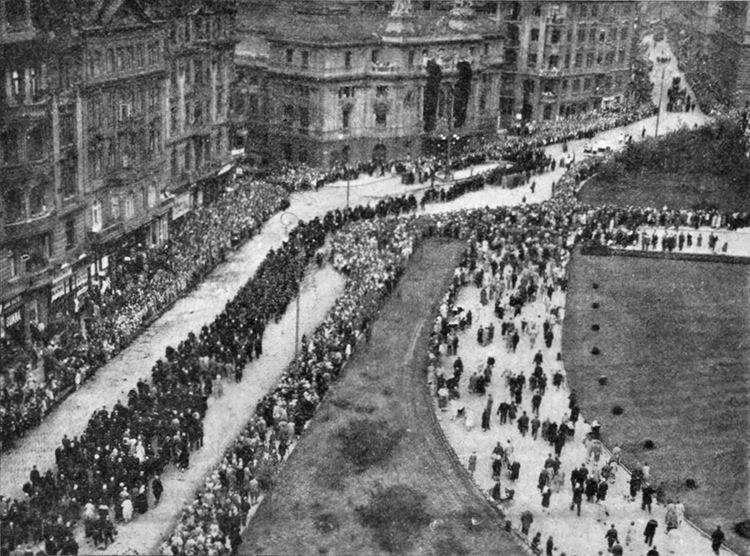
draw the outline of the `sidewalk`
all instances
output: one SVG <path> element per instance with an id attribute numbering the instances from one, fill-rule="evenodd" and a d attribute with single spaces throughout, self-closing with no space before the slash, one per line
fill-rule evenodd
<path id="1" fill-rule="evenodd" d="M 190 467 L 182 474 L 173 466 L 168 466 L 162 478 L 165 490 L 160 504 L 127 524 L 117 524 L 118 532 L 115 543 L 99 553 L 113 555 L 136 554 L 155 554 L 162 540 L 171 534 L 184 505 L 193 498 L 195 490 L 203 485 L 204 478 L 217 463 L 231 443 L 240 435 L 248 419 L 253 415 L 256 405 L 278 381 L 280 376 L 294 357 L 295 303 L 291 302 L 281 321 L 268 325 L 264 338 L 264 354 L 246 366 L 243 380 L 237 384 L 232 380 L 226 381 L 223 398 L 211 398 L 205 420 L 204 447 L 190 454 Z M 323 319 L 337 297 L 344 291 L 344 278 L 329 265 L 320 270 L 312 270 L 303 281 L 300 303 L 300 335 L 310 333 Z M 82 554 L 92 553 L 92 545 L 84 537 L 82 527 L 78 527 L 76 535 Z"/>
<path id="2" fill-rule="evenodd" d="M 476 343 L 476 327 L 494 322 L 496 330 L 500 331 L 500 321 L 495 318 L 491 304 L 483 308 L 479 303 L 479 290 L 472 286 L 462 289 L 456 303 L 475 314 L 475 324 L 460 335 L 459 353 L 465 368 L 460 400 L 452 403 L 448 411 L 436 410 L 447 437 L 464 465 L 474 450 L 478 460 L 474 479 L 486 493 L 493 485 L 491 474 L 491 453 L 497 442 L 505 443 L 510 438 L 515 448 L 515 457 L 521 465 L 519 481 L 512 483 L 504 475 L 501 481 L 503 488 L 515 488 L 515 499 L 504 507 L 514 528 L 520 528 L 520 514 L 528 509 L 534 516 L 528 540 L 540 530 L 543 543 L 552 535 L 559 554 L 563 552 L 568 556 L 590 556 L 606 552 L 605 532 L 614 522 L 626 555 L 643 555 L 648 549 L 643 540 L 643 532 L 646 522 L 652 517 L 659 522 L 654 543 L 662 555 L 689 556 L 704 556 L 711 553 L 710 541 L 704 533 L 686 523 L 667 535 L 664 522 L 665 508 L 654 503 L 652 516 L 640 509 L 640 495 L 635 503 L 629 500 L 629 473 L 622 467 L 617 471 L 615 481 L 610 485 L 605 505 L 583 502 L 580 518 L 570 510 L 571 492 L 570 471 L 588 460 L 583 441 L 588 428 L 582 421 L 593 417 L 582 414 L 577 424 L 574 438 L 563 448 L 561 458 L 565 481 L 561 492 L 552 494 L 550 508 L 544 512 L 537 484 L 538 476 L 549 453 L 554 453 L 552 446 L 540 438 L 522 437 L 514 424 L 501 425 L 495 412 L 500 402 L 511 398 L 502 373 L 506 370 L 531 375 L 533 354 L 541 347 L 544 358 L 543 367 L 550 381 L 541 404 L 540 419 L 559 422 L 568 409 L 569 390 L 566 385 L 557 391 L 551 384 L 551 375 L 559 368 L 564 374 L 564 367 L 556 358 L 561 349 L 562 326 L 556 324 L 553 330 L 555 336 L 551 349 L 546 349 L 540 336 L 532 349 L 528 335 L 523 334 L 516 353 L 508 355 L 498 332 L 493 344 L 483 347 Z M 468 378 L 480 362 L 485 362 L 488 356 L 496 357 L 495 371 L 487 392 L 493 395 L 494 406 L 490 431 L 482 432 L 480 425 L 487 397 L 467 392 Z M 463 421 L 453 420 L 458 406 L 465 406 L 476 425 L 468 432 Z M 523 309 L 523 315 L 530 320 L 546 313 L 540 301 Z M 521 409 L 531 415 L 530 390 L 525 387 Z M 560 290 L 554 294 L 552 306 L 564 306 L 566 296 Z M 625 546 L 625 535 L 633 521 L 631 546 Z M 451 372 L 454 357 L 445 357 L 442 366 Z M 728 550 L 722 549 L 721 556 L 734 554 Z"/>

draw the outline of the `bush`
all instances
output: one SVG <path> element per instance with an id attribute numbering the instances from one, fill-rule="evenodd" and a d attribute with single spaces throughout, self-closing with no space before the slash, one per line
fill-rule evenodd
<path id="1" fill-rule="evenodd" d="M 698 488 L 697 482 L 693 479 L 692 478 L 688 478 L 687 480 L 686 478 L 685 484 L 686 488 L 690 489 L 694 489 Z"/>
<path id="2" fill-rule="evenodd" d="M 320 514 L 314 518 L 314 524 L 316 529 L 321 532 L 326 533 L 330 533 L 336 530 L 340 527 L 339 521 L 336 515 L 330 512 L 326 512 L 321 514 Z"/>
<path id="3" fill-rule="evenodd" d="M 592 355 L 600 355 L 601 352 L 599 348 L 595 346 L 593 347 L 592 347 L 590 351 Z"/>
<path id="4" fill-rule="evenodd" d="M 597 332 L 600 330 L 600 325 L 596 324 L 594 324 L 591 326 L 591 330 Z"/>
<path id="5" fill-rule="evenodd" d="M 406 485 L 394 485 L 389 487 L 380 486 L 371 492 L 367 505 L 358 507 L 356 511 L 362 524 L 372 529 L 379 546 L 384 550 L 395 553 L 402 553 L 406 551 L 410 544 L 413 537 L 431 522 L 431 517 L 426 509 L 426 495 Z"/>
<path id="6" fill-rule="evenodd" d="M 734 525 L 734 529 L 737 534 L 745 538 L 750 539 L 750 520 L 744 520 L 746 521 L 739 522 Z"/>
<path id="7" fill-rule="evenodd" d="M 648 439 L 646 440 L 645 440 L 643 444 L 643 448 L 646 450 L 652 450 L 656 448 L 655 444 L 652 440 Z"/>
<path id="8" fill-rule="evenodd" d="M 350 421 L 340 429 L 337 436 L 340 442 L 340 453 L 361 471 L 371 466 L 382 462 L 387 459 L 404 434 L 404 430 L 400 428 L 396 429 L 383 419 L 358 418 Z"/>
<path id="9" fill-rule="evenodd" d="M 612 414 L 616 416 L 622 415 L 624 413 L 624 409 L 619 405 L 614 405 L 612 409 Z"/>
<path id="10" fill-rule="evenodd" d="M 595 303 L 592 303 L 592 308 L 594 309 L 598 309 L 600 306 L 601 305 L 597 302 L 593 302 Z"/>
<path id="11" fill-rule="evenodd" d="M 592 284 L 592 288 L 596 290 L 597 289 L 599 288 L 599 284 L 595 282 Z"/>

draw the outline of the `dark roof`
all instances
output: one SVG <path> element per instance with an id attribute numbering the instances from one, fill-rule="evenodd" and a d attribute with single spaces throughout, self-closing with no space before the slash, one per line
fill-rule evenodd
<path id="1" fill-rule="evenodd" d="M 305 14 L 296 13 L 290 10 L 280 9 L 254 10 L 248 11 L 240 9 L 238 16 L 238 34 L 253 33 L 263 34 L 268 40 L 272 40 L 317 44 L 363 43 L 379 42 L 384 34 L 389 18 L 388 14 L 382 13 L 351 14 L 346 16 Z M 413 18 L 414 30 L 409 36 L 429 38 L 448 37 L 470 34 L 496 33 L 500 30 L 490 21 L 479 17 L 474 20 L 468 31 L 462 33 L 448 28 L 448 13 L 433 14 L 421 13 Z"/>

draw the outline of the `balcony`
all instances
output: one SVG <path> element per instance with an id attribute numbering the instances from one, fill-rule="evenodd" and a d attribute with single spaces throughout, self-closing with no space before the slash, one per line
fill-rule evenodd
<path id="1" fill-rule="evenodd" d="M 17 241 L 32 236 L 53 231 L 56 221 L 56 211 L 53 208 L 39 215 L 25 219 L 6 223 L 5 226 L 6 239 Z"/>
<path id="2" fill-rule="evenodd" d="M 120 236 L 123 232 L 124 226 L 122 221 L 120 220 L 114 222 L 97 232 L 90 230 L 87 233 L 89 241 L 93 245 L 102 245 Z"/>

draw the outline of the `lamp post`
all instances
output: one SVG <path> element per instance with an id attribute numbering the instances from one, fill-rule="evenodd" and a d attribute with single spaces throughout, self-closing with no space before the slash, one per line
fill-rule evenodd
<path id="1" fill-rule="evenodd" d="M 295 310 L 295 334 L 294 355 L 295 359 L 298 353 L 299 345 L 300 312 L 301 284 L 302 275 L 299 276 L 300 285 L 298 293 L 296 297 Z M 295 214 L 286 210 L 281 216 L 281 222 L 284 227 L 287 234 L 292 227 L 298 224 L 302 220 Z M 303 257 L 300 251 L 297 259 L 301 269 L 301 260 Z M 302 274 L 303 270 L 300 270 L 300 274 Z"/>
<path id="2" fill-rule="evenodd" d="M 666 66 L 663 66 L 662 70 L 660 87 L 659 100 L 657 112 L 657 116 L 655 130 L 655 137 L 658 136 L 659 125 L 662 106 L 663 92 L 664 82 L 665 78 Z"/>
<path id="3" fill-rule="evenodd" d="M 350 203 L 350 185 L 351 179 L 350 172 L 348 167 L 345 167 L 346 177 L 346 208 L 349 209 Z"/>

